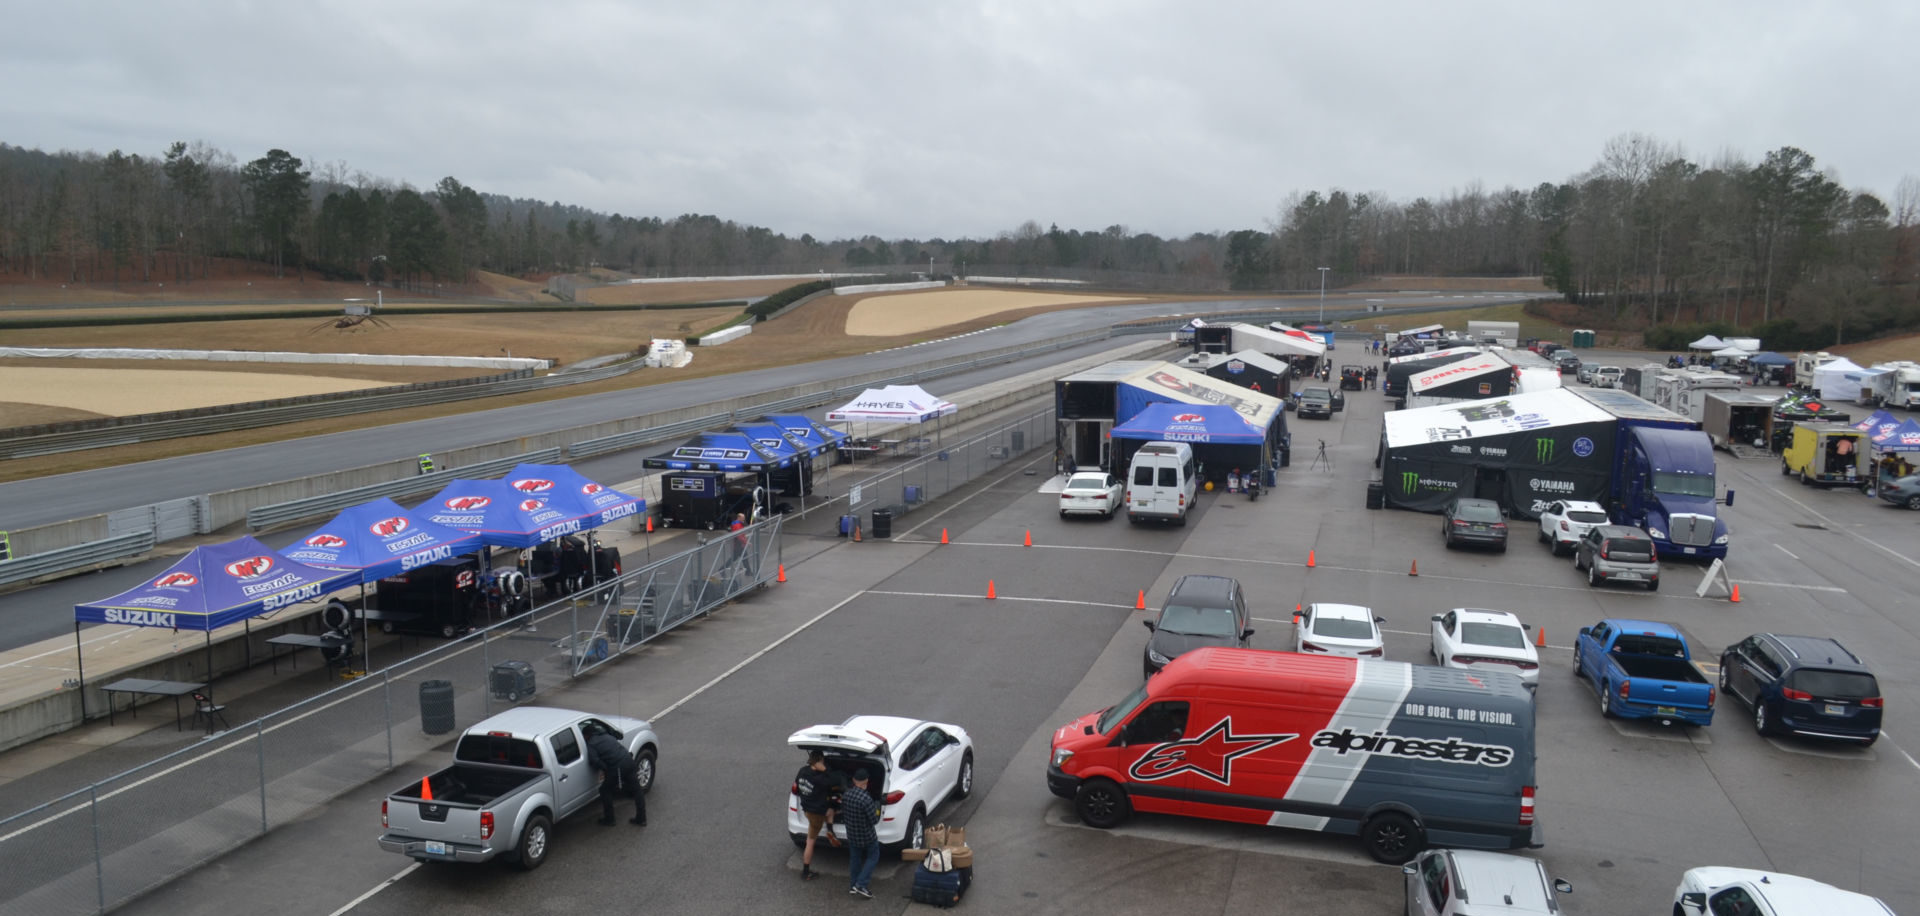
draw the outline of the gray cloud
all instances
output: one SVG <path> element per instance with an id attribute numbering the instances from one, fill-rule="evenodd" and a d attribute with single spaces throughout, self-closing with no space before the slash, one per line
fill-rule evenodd
<path id="1" fill-rule="evenodd" d="M 1305 5 L 1241 2 L 708 3 L 314 2 L 300 4 L 158 0 L 138 5 L 15 5 L 0 36 L 0 140 L 28 147 L 158 154 L 173 140 L 204 140 L 247 161 L 271 147 L 424 188 L 448 174 L 482 190 L 638 215 L 714 214 L 795 235 L 986 236 L 1031 219 L 1091 230 L 1115 224 L 1166 235 L 1267 225 L 1289 192 L 1338 187 L 1408 199 L 1480 183 L 1489 188 L 1564 180 L 1592 165 L 1607 139 L 1634 130 L 1681 147 L 1698 162 L 1729 151 L 1753 160 L 1784 144 L 1805 148 L 1848 186 L 1890 195 L 1920 147 L 1916 95 L 1899 42 L 1920 26 L 1920 5 L 1876 1 L 1817 7 L 1785 0 L 1531 4 L 1388 2 Z"/>

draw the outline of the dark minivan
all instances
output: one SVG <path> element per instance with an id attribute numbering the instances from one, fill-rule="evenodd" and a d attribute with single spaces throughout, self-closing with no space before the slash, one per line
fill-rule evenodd
<path id="1" fill-rule="evenodd" d="M 1737 695 L 1753 709 L 1755 729 L 1762 735 L 1789 733 L 1803 736 L 1860 742 L 1864 747 L 1872 744 L 1880 734 L 1883 700 L 1877 680 L 1860 659 L 1831 638 L 1758 633 L 1725 650 L 1720 660 L 1720 691 Z"/>
<path id="2" fill-rule="evenodd" d="M 1185 575 L 1175 583 L 1156 619 L 1142 622 L 1151 634 L 1143 655 L 1143 672 L 1150 677 L 1183 652 L 1205 646 L 1246 648 L 1254 630 L 1249 629 L 1250 618 L 1239 583 L 1233 578 L 1209 575 Z"/>

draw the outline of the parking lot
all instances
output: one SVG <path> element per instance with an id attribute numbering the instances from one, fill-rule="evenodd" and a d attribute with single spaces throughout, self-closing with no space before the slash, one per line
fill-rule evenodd
<path id="1" fill-rule="evenodd" d="M 1513 611 L 1545 635 L 1537 712 L 1539 809 L 1547 846 L 1532 853 L 1577 889 L 1563 904 L 1570 914 L 1667 913 L 1681 871 L 1704 863 L 1780 869 L 1877 895 L 1899 911 L 1920 911 L 1920 882 L 1906 862 L 1920 784 L 1920 738 L 1911 734 L 1920 630 L 1913 620 L 1920 517 L 1858 495 L 1789 486 L 1770 459 L 1720 459 L 1720 485 L 1738 490 L 1730 568 L 1743 601 L 1695 598 L 1696 568 L 1668 567 L 1660 592 L 1591 587 L 1516 519 L 1507 553 L 1443 549 L 1437 516 L 1364 508 L 1384 398 L 1364 390 L 1330 421 L 1292 420 L 1294 463 L 1260 499 L 1211 492 L 1184 529 L 1056 517 L 1057 498 L 1018 468 L 919 513 L 889 542 L 794 538 L 785 555 L 791 582 L 713 616 L 548 702 L 660 719 L 660 780 L 649 804 L 652 827 L 597 827 L 585 816 L 563 824 L 546 867 L 524 875 L 504 865 L 415 867 L 374 847 L 381 796 L 438 765 L 414 765 L 329 805 L 308 825 L 282 830 L 127 907 L 124 912 L 207 913 L 272 906 L 286 913 L 470 913 L 612 907 L 677 912 L 823 912 L 845 906 L 902 910 L 912 872 L 889 860 L 875 876 L 873 903 L 847 897 L 844 852 L 826 849 L 815 860 L 829 877 L 805 884 L 783 825 L 785 792 L 801 757 L 783 744 L 794 729 L 868 712 L 956 722 L 973 733 L 978 763 L 974 795 L 934 818 L 968 826 L 977 879 L 963 907 L 993 913 L 1307 912 L 1329 914 L 1398 912 L 1403 878 L 1341 837 L 1143 815 L 1110 832 L 1086 828 L 1043 784 L 1047 737 L 1062 722 L 1110 704 L 1139 683 L 1144 632 L 1137 594 L 1153 609 L 1181 574 L 1210 573 L 1238 578 L 1253 609 L 1256 648 L 1288 647 L 1295 604 L 1334 600 L 1371 606 L 1383 618 L 1388 659 L 1426 662 L 1429 615 L 1462 605 Z M 1875 669 L 1886 697 L 1885 737 L 1870 750 L 1758 737 L 1742 704 L 1723 697 L 1711 728 L 1683 729 L 1602 719 L 1591 688 L 1571 676 L 1570 644 L 1578 627 L 1610 615 L 1672 621 L 1688 633 L 1703 661 L 1754 631 L 1836 636 Z M 1332 468 L 1310 467 L 1323 439 Z"/>

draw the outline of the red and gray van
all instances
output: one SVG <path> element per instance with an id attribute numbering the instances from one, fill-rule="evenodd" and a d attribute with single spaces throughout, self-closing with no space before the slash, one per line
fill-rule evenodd
<path id="1" fill-rule="evenodd" d="M 1534 705 L 1517 675 L 1455 670 L 1386 661 L 1211 646 L 1182 654 L 1117 704 L 1064 725 L 1052 737 L 1047 780 L 1053 794 L 1071 800 L 1082 822 L 1098 828 L 1114 827 L 1138 811 L 1356 835 L 1376 861 L 1402 864 L 1430 845 L 1487 849 L 1539 847 L 1543 833 L 1535 817 Z"/>

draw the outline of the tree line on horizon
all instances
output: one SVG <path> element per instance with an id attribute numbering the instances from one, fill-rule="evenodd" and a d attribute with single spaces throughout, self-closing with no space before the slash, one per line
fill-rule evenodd
<path id="1" fill-rule="evenodd" d="M 1201 291 L 1314 290 L 1327 266 L 1332 287 L 1366 275 L 1538 276 L 1604 324 L 1720 323 L 1739 328 L 1787 321 L 1828 327 L 1836 337 L 1920 323 L 1915 266 L 1920 263 L 1920 180 L 1903 179 L 1891 204 L 1867 190 L 1847 190 L 1800 148 L 1783 147 L 1752 163 L 1730 153 L 1703 164 L 1645 135 L 1627 134 L 1608 142 L 1592 168 L 1563 182 L 1489 191 L 1478 184 L 1408 201 L 1338 189 L 1292 194 L 1267 227 L 1166 238 L 1116 225 L 1099 230 L 1063 229 L 1029 220 L 987 239 L 856 238 L 827 241 L 700 214 L 672 217 L 608 215 L 585 207 L 484 193 L 448 176 L 427 191 L 351 171 L 341 162 L 312 165 L 280 148 L 245 163 L 203 143 L 174 143 L 162 154 L 44 152 L 0 143 L 0 273 L 67 282 L 187 282 L 206 277 L 213 258 L 242 258 L 276 274 L 380 282 L 411 290 L 469 282 L 480 269 L 522 277 L 610 269 L 646 276 L 930 270 L 938 274 L 1008 274 L 1081 280 L 1105 287 Z"/>

